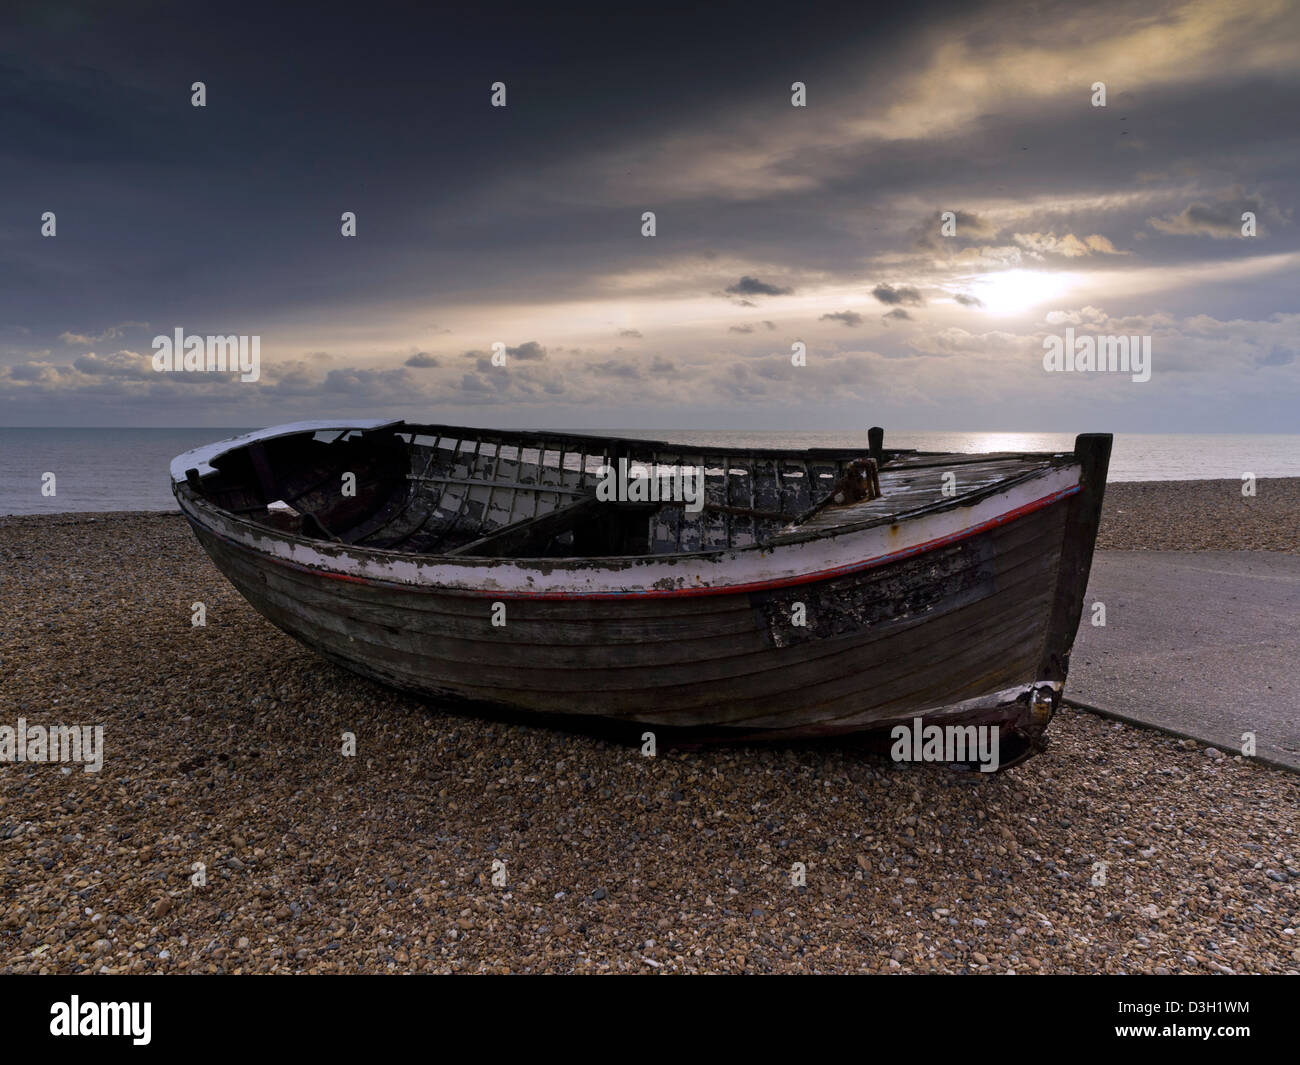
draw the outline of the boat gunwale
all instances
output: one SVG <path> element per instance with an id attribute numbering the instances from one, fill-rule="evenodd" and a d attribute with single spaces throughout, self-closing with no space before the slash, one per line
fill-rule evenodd
<path id="1" fill-rule="evenodd" d="M 169 466 L 173 483 L 184 483 L 187 466 L 181 460 L 209 465 L 208 472 L 200 471 L 201 478 L 215 473 L 209 462 L 254 443 L 325 432 L 366 433 L 389 431 L 399 435 L 426 436 L 456 441 L 475 440 L 490 442 L 511 437 L 526 440 L 526 445 L 579 443 L 624 444 L 670 451 L 688 451 L 710 456 L 754 456 L 766 459 L 789 457 L 796 453 L 822 458 L 860 457 L 867 449 L 851 452 L 842 449 L 818 447 L 803 449 L 689 445 L 660 440 L 602 435 L 561 430 L 510 429 L 498 430 L 476 427 L 375 419 L 346 422 L 326 419 L 282 424 L 251 431 L 191 449 L 175 457 Z M 927 452 L 901 448 L 885 448 L 886 456 L 940 456 L 959 453 Z"/>
<path id="2" fill-rule="evenodd" d="M 505 560 L 497 556 L 403 551 L 357 544 L 344 544 L 348 551 L 381 560 L 413 560 L 454 563 L 498 563 L 502 561 L 543 565 L 553 568 L 571 568 L 605 566 L 610 569 L 627 568 L 650 561 L 714 561 L 722 557 L 759 552 L 821 540 L 828 540 L 889 525 L 894 525 L 980 503 L 990 497 L 1069 465 L 1064 463 L 1030 470 L 1015 477 L 994 483 L 974 492 L 920 507 L 826 528 L 782 534 L 744 546 L 648 555 L 611 555 L 574 557 L 510 557 Z M 196 494 L 184 482 L 173 484 L 174 495 L 198 509 L 211 511 L 257 535 L 271 535 L 288 542 L 313 549 L 336 547 L 330 541 L 307 537 L 259 523 L 218 506 Z"/>
<path id="3" fill-rule="evenodd" d="M 510 556 L 510 562 L 574 569 L 579 565 L 625 568 L 651 560 L 714 561 L 720 558 L 834 538 L 978 504 L 988 498 L 1056 470 L 1079 464 L 1074 452 L 998 453 L 1004 458 L 1042 463 L 1013 476 L 992 482 L 976 490 L 909 509 L 880 514 L 816 529 L 781 531 L 748 545 L 649 555 L 606 555 L 572 558 Z M 534 437 L 542 443 L 592 439 L 607 444 L 643 444 L 677 451 L 689 448 L 660 441 L 640 441 L 629 438 L 586 436 L 579 434 L 551 434 L 530 430 L 474 430 L 467 427 L 419 426 L 404 422 L 388 422 L 376 428 L 360 427 L 354 431 L 411 432 L 414 436 L 433 435 L 424 429 L 451 430 L 440 435 L 449 438 L 456 433 L 480 433 L 480 439 Z M 315 549 L 330 542 L 270 527 L 222 508 L 196 493 L 185 480 L 173 480 L 173 492 L 180 503 L 182 496 L 194 506 L 213 511 L 257 534 L 273 534 L 288 542 Z M 350 544 L 347 549 L 380 560 L 413 560 L 462 563 L 503 561 L 496 556 L 457 555 L 444 552 L 424 553 Z M 806 453 L 849 460 L 853 452 L 837 449 L 767 449 L 780 458 Z M 765 454 L 763 450 L 741 448 L 699 449 L 703 458 Z M 977 462 L 979 453 L 894 451 L 890 454 L 921 458 L 967 457 Z M 238 436 L 239 445 L 210 457 L 218 458 L 247 446 L 254 438 Z M 303 428 L 282 436 L 311 435 L 324 430 Z M 923 468 L 941 467 L 946 463 L 938 462 Z"/>
<path id="4" fill-rule="evenodd" d="M 267 553 L 226 536 L 210 524 L 203 524 L 204 531 L 226 544 L 248 552 L 272 564 L 330 579 L 398 590 L 417 591 L 476 598 L 540 600 L 544 601 L 673 598 L 749 594 L 827 581 L 877 568 L 965 540 L 1067 499 L 1081 491 L 1081 484 L 1075 484 L 956 532 L 861 561 L 832 568 L 734 584 L 680 586 L 672 588 L 645 587 L 608 590 L 561 590 L 543 591 L 519 588 L 468 588 L 454 585 L 398 581 L 349 573 L 306 564 Z M 207 504 L 206 509 L 251 528 L 256 533 L 273 535 L 317 551 L 322 542 L 298 537 L 232 517 L 225 511 Z M 419 556 L 362 547 L 361 551 L 407 559 L 418 557 L 454 563 L 500 563 L 503 559 L 468 556 Z M 648 556 L 653 562 L 686 556 Z M 616 560 L 598 559 L 588 562 L 587 569 L 597 569 L 596 562 Z M 831 539 L 840 534 L 838 530 L 816 538 Z M 557 560 L 510 559 L 514 563 Z M 752 549 L 748 547 L 731 550 L 733 555 Z M 626 556 L 636 561 L 645 561 L 646 556 Z M 350 544 L 347 553 L 357 550 Z"/>

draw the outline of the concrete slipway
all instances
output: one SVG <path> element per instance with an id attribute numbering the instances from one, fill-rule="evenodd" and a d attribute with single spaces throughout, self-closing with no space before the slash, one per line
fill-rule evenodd
<path id="1" fill-rule="evenodd" d="M 1242 752 L 1243 733 L 1254 732 L 1257 758 L 1300 770 L 1300 555 L 1256 551 L 1196 552 L 1099 551 L 1095 556 L 1083 616 L 1072 657 L 1065 699 L 1116 717 L 1207 742 L 1231 756 Z M 1093 625 L 1094 603 L 1105 604 L 1105 626 Z"/>

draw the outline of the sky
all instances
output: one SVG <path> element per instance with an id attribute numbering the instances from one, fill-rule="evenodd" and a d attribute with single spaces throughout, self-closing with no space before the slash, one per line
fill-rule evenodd
<path id="1" fill-rule="evenodd" d="M 1292 2 L 953 3 L 827 8 L 725 4 L 615 16 L 611 5 L 265 5 L 40 2 L 0 16 L 0 426 L 260 426 L 311 418 L 385 418 L 493 427 L 828 430 L 849 429 L 1283 433 L 1300 427 L 1300 61 L 1300 6 Z M 154 337 L 191 334 L 259 337 L 259 379 L 221 372 L 159 372 Z M 1150 380 L 1119 372 L 1045 370 L 1045 343 L 1071 335 L 1150 337 Z"/>

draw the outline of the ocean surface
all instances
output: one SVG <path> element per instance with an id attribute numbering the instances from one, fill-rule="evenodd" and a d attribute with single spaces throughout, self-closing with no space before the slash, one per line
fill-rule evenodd
<path id="1" fill-rule="evenodd" d="M 183 451 L 247 431 L 243 429 L 0 429 L 0 515 L 88 511 L 176 509 L 169 487 L 169 461 Z M 1259 477 L 1300 477 L 1300 435 L 1173 434 L 1117 434 L 1109 473 L 1111 481 L 1238 479 L 1247 471 Z M 1066 451 L 1072 448 L 1074 434 L 970 432 L 886 433 L 886 446 L 961 452 L 1016 451 Z M 867 449 L 867 432 L 802 432 L 622 430 L 611 433 L 691 444 L 766 447 L 844 447 Z M 41 494 L 45 473 L 55 473 L 53 497 Z"/>

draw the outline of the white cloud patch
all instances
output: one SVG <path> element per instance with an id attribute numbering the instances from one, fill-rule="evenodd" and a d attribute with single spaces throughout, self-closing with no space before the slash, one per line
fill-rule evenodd
<path id="1" fill-rule="evenodd" d="M 1094 234 L 1080 238 L 1069 232 L 1059 238 L 1053 233 L 1014 233 L 1013 240 L 1036 258 L 1042 258 L 1048 255 L 1055 255 L 1071 258 L 1085 257 L 1094 254 L 1116 255 L 1127 254 L 1116 249 L 1108 238 L 1098 234 Z"/>

